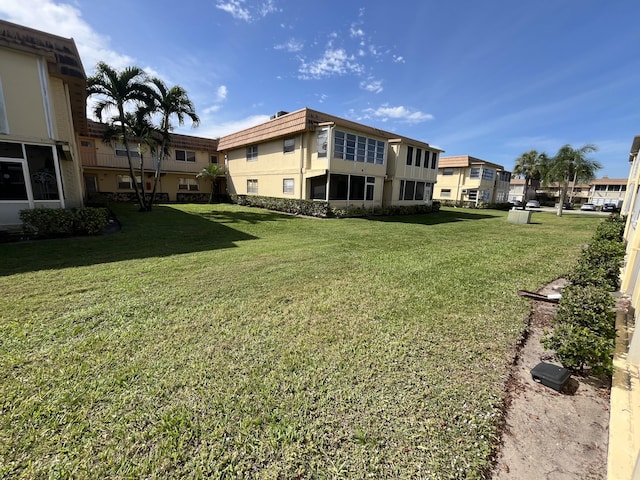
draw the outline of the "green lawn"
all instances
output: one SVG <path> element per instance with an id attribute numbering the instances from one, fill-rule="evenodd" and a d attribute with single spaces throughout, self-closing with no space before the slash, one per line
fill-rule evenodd
<path id="1" fill-rule="evenodd" d="M 480 478 L 494 452 L 506 374 L 528 314 L 528 302 L 517 295 L 518 288 L 532 290 L 569 271 L 600 220 L 589 216 L 534 213 L 530 225 L 507 224 L 505 211 L 448 209 L 432 215 L 374 219 L 306 219 L 229 205 L 160 206 L 152 213 L 137 213 L 134 208 L 118 207 L 123 232 L 109 236 L 0 245 L 0 478 L 396 478 Z"/>

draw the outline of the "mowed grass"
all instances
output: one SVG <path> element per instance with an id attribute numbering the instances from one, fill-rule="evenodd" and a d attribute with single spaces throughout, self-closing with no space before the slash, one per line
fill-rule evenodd
<path id="1" fill-rule="evenodd" d="M 508 224 L 505 211 L 449 209 L 431 215 L 377 219 L 305 219 L 230 205 L 159 206 L 153 213 L 139 213 L 128 207 L 117 208 L 123 231 L 109 236 L 0 245 L 0 477 L 5 478 L 470 478 L 480 478 L 491 463 L 500 422 L 504 384 L 516 343 L 525 326 L 530 304 L 516 294 L 518 289 L 532 290 L 568 272 L 601 219 L 587 216 L 534 213 L 530 225 Z"/>

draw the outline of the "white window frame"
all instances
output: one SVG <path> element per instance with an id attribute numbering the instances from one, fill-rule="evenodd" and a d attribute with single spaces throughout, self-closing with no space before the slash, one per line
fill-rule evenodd
<path id="1" fill-rule="evenodd" d="M 284 178 L 283 181 L 283 194 L 292 195 L 295 193 L 295 182 L 293 178 Z"/>
<path id="2" fill-rule="evenodd" d="M 283 141 L 283 153 L 293 153 L 295 150 L 295 138 L 291 137 L 289 138 L 285 138 Z"/>
<path id="3" fill-rule="evenodd" d="M 195 151 L 191 151 L 182 149 L 175 149 L 174 156 L 175 154 L 175 159 L 177 162 L 194 163 L 196 162 L 196 155 Z M 181 156 L 185 156 L 184 157 L 183 159 L 178 158 L 178 152 L 181 152 Z"/>
<path id="4" fill-rule="evenodd" d="M 258 147 L 257 145 L 254 145 L 246 147 L 246 160 L 249 161 L 257 161 L 258 159 Z"/>
<path id="5" fill-rule="evenodd" d="M 184 177 L 179 177 L 178 180 L 178 187 L 177 185 L 178 190 L 195 191 L 199 191 L 199 185 L 196 179 L 192 178 Z"/>
<path id="6" fill-rule="evenodd" d="M 258 194 L 258 179 L 247 179 L 247 194 Z"/>
<path id="7" fill-rule="evenodd" d="M 0 133 L 5 134 L 9 134 L 9 126 L 6 108 L 6 103 L 5 103 L 1 78 L 0 79 Z"/>

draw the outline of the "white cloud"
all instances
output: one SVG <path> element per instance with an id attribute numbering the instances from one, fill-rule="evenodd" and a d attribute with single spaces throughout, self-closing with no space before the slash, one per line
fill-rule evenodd
<path id="1" fill-rule="evenodd" d="M 405 123 L 419 123 L 433 119 L 433 115 L 416 110 L 409 109 L 403 106 L 392 107 L 387 105 L 383 105 L 376 109 L 366 109 L 364 112 L 364 118 L 376 118 L 384 122 L 391 120 L 396 120 Z"/>
<path id="2" fill-rule="evenodd" d="M 360 84 L 360 88 L 361 88 L 367 91 L 375 93 L 380 93 L 383 91 L 382 82 L 383 81 L 370 79 L 366 81 L 362 81 Z"/>
<path id="3" fill-rule="evenodd" d="M 52 0 L 6 1 L 0 2 L 0 16 L 8 21 L 50 33 L 67 38 L 73 38 L 80 54 L 84 67 L 89 75 L 99 60 L 103 61 L 115 68 L 119 69 L 134 64 L 134 59 L 109 48 L 110 38 L 93 30 L 88 23 L 83 20 L 80 10 L 71 3 L 56 2 Z"/>
<path id="4" fill-rule="evenodd" d="M 264 2 L 247 6 L 246 4 L 246 0 L 229 0 L 225 1 L 218 1 L 215 7 L 228 13 L 235 19 L 250 22 L 281 10 L 277 8 L 274 0 L 267 0 Z"/>
<path id="5" fill-rule="evenodd" d="M 360 64 L 342 48 L 337 49 L 327 48 L 320 58 L 310 63 L 306 63 L 303 59 L 299 71 L 299 78 L 304 79 L 315 79 L 324 78 L 336 75 L 355 74 L 362 74 L 365 68 Z"/>
<path id="6" fill-rule="evenodd" d="M 285 50 L 289 52 L 298 52 L 302 50 L 304 46 L 303 43 L 294 39 L 290 39 L 283 44 L 279 44 L 274 46 L 274 50 Z"/>
<path id="7" fill-rule="evenodd" d="M 364 31 L 360 28 L 354 25 L 352 25 L 350 29 L 350 36 L 354 38 L 364 37 Z"/>
<path id="8" fill-rule="evenodd" d="M 393 61 L 396 63 L 405 63 L 405 60 L 403 56 L 395 55 L 393 55 Z"/>
<path id="9" fill-rule="evenodd" d="M 219 101 L 223 101 L 227 98 L 228 91 L 227 87 L 224 85 L 222 85 L 217 88 L 216 93 L 216 100 Z"/>

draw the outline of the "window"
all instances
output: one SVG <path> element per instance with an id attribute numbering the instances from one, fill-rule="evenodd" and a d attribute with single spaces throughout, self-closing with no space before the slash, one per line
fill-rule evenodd
<path id="1" fill-rule="evenodd" d="M 81 140 L 80 143 L 81 147 L 87 148 L 91 148 L 93 145 L 94 144 L 90 141 L 86 140 Z"/>
<path id="2" fill-rule="evenodd" d="M 190 178 L 179 178 L 178 181 L 178 190 L 198 191 L 199 190 L 199 186 L 196 179 Z"/>
<path id="3" fill-rule="evenodd" d="M 95 175 L 84 175 L 84 179 L 85 191 L 87 194 L 96 193 L 98 192 L 97 180 L 97 176 Z"/>
<path id="4" fill-rule="evenodd" d="M 175 151 L 175 157 L 176 161 L 185 162 L 195 162 L 196 160 L 196 156 L 194 151 L 178 150 L 177 148 Z"/>
<path id="5" fill-rule="evenodd" d="M 435 152 L 431 152 L 431 169 L 436 169 L 437 167 L 437 153 Z"/>
<path id="6" fill-rule="evenodd" d="M 295 139 L 293 138 L 285 138 L 283 142 L 283 153 L 286 153 L 293 152 L 295 148 Z"/>
<path id="7" fill-rule="evenodd" d="M 218 156 L 216 155 L 210 155 L 210 163 L 213 164 L 218 164 Z"/>
<path id="8" fill-rule="evenodd" d="M 317 137 L 316 135 L 317 145 L 318 157 L 323 158 L 327 156 L 328 140 L 328 129 L 317 130 Z"/>
<path id="9" fill-rule="evenodd" d="M 371 163 L 382 165 L 384 164 L 384 153 L 386 146 L 385 142 L 370 138 L 336 130 L 334 133 L 334 144 L 333 151 L 334 157 L 346 160 Z"/>
<path id="10" fill-rule="evenodd" d="M 133 190 L 134 188 L 132 180 L 130 176 L 128 175 L 118 175 L 117 177 L 117 181 L 118 189 L 120 189 Z M 137 175 L 136 180 L 138 183 L 138 187 L 141 187 L 141 180 L 139 176 L 138 177 Z"/>
<path id="11" fill-rule="evenodd" d="M 258 149 L 257 145 L 255 145 L 246 148 L 246 160 L 249 161 L 256 161 L 258 158 Z"/>
<path id="12" fill-rule="evenodd" d="M 446 198 L 451 197 L 451 189 L 441 189 L 440 196 Z"/>
<path id="13" fill-rule="evenodd" d="M 286 194 L 294 194 L 294 179 L 289 178 L 291 179 L 283 179 L 283 193 Z"/>
<path id="14" fill-rule="evenodd" d="M 258 180 L 256 179 L 248 179 L 247 182 L 247 194 L 258 194 Z"/>
<path id="15" fill-rule="evenodd" d="M 408 145 L 407 150 L 406 165 L 409 166 L 411 166 L 413 161 L 413 147 Z"/>
<path id="16" fill-rule="evenodd" d="M 480 178 L 481 168 L 479 167 L 472 167 L 470 170 L 470 178 Z"/>
<path id="17" fill-rule="evenodd" d="M 478 191 L 476 190 L 469 190 L 468 193 L 468 199 L 472 201 L 473 201 L 477 200 L 478 196 Z"/>
<path id="18" fill-rule="evenodd" d="M 26 145 L 27 161 L 31 179 L 31 184 L 34 200 L 59 200 L 59 195 L 52 148 L 48 146 L 32 145 Z"/>
<path id="19" fill-rule="evenodd" d="M 482 179 L 487 180 L 493 180 L 494 178 L 494 173 L 495 173 L 493 169 L 484 168 L 482 171 Z"/>
<path id="20" fill-rule="evenodd" d="M 330 177 L 329 200 L 347 200 L 348 184 L 348 175 L 335 174 L 331 174 Z"/>
<path id="21" fill-rule="evenodd" d="M 454 169 L 452 168 L 444 168 L 442 171 L 442 175 L 447 176 L 452 176 L 454 173 Z"/>
<path id="22" fill-rule="evenodd" d="M 117 144 L 114 148 L 116 157 L 117 156 L 127 156 L 127 151 L 124 145 L 122 144 Z M 137 146 L 135 146 L 129 145 L 129 152 L 131 157 L 140 157 L 139 152 Z"/>
<path id="23" fill-rule="evenodd" d="M 420 200 L 424 200 L 425 196 L 425 182 L 407 181 L 401 179 L 400 185 L 399 200 L 405 200 L 409 201 Z"/>
<path id="24" fill-rule="evenodd" d="M 22 163 L 18 162 L 8 162 L 2 161 L 0 164 L 0 200 L 28 200 L 28 196 L 26 188 L 26 184 L 24 176 Z"/>
<path id="25" fill-rule="evenodd" d="M 416 161 L 415 163 L 416 167 L 420 167 L 421 166 L 421 162 L 422 150 L 419 148 L 417 148 L 416 151 Z"/>
<path id="26" fill-rule="evenodd" d="M 366 197 L 365 199 L 369 201 L 373 201 L 374 197 L 375 181 L 375 177 L 367 177 L 366 183 Z"/>
<path id="27" fill-rule="evenodd" d="M 349 200 L 365 200 L 365 176 L 350 175 L 350 181 Z"/>

